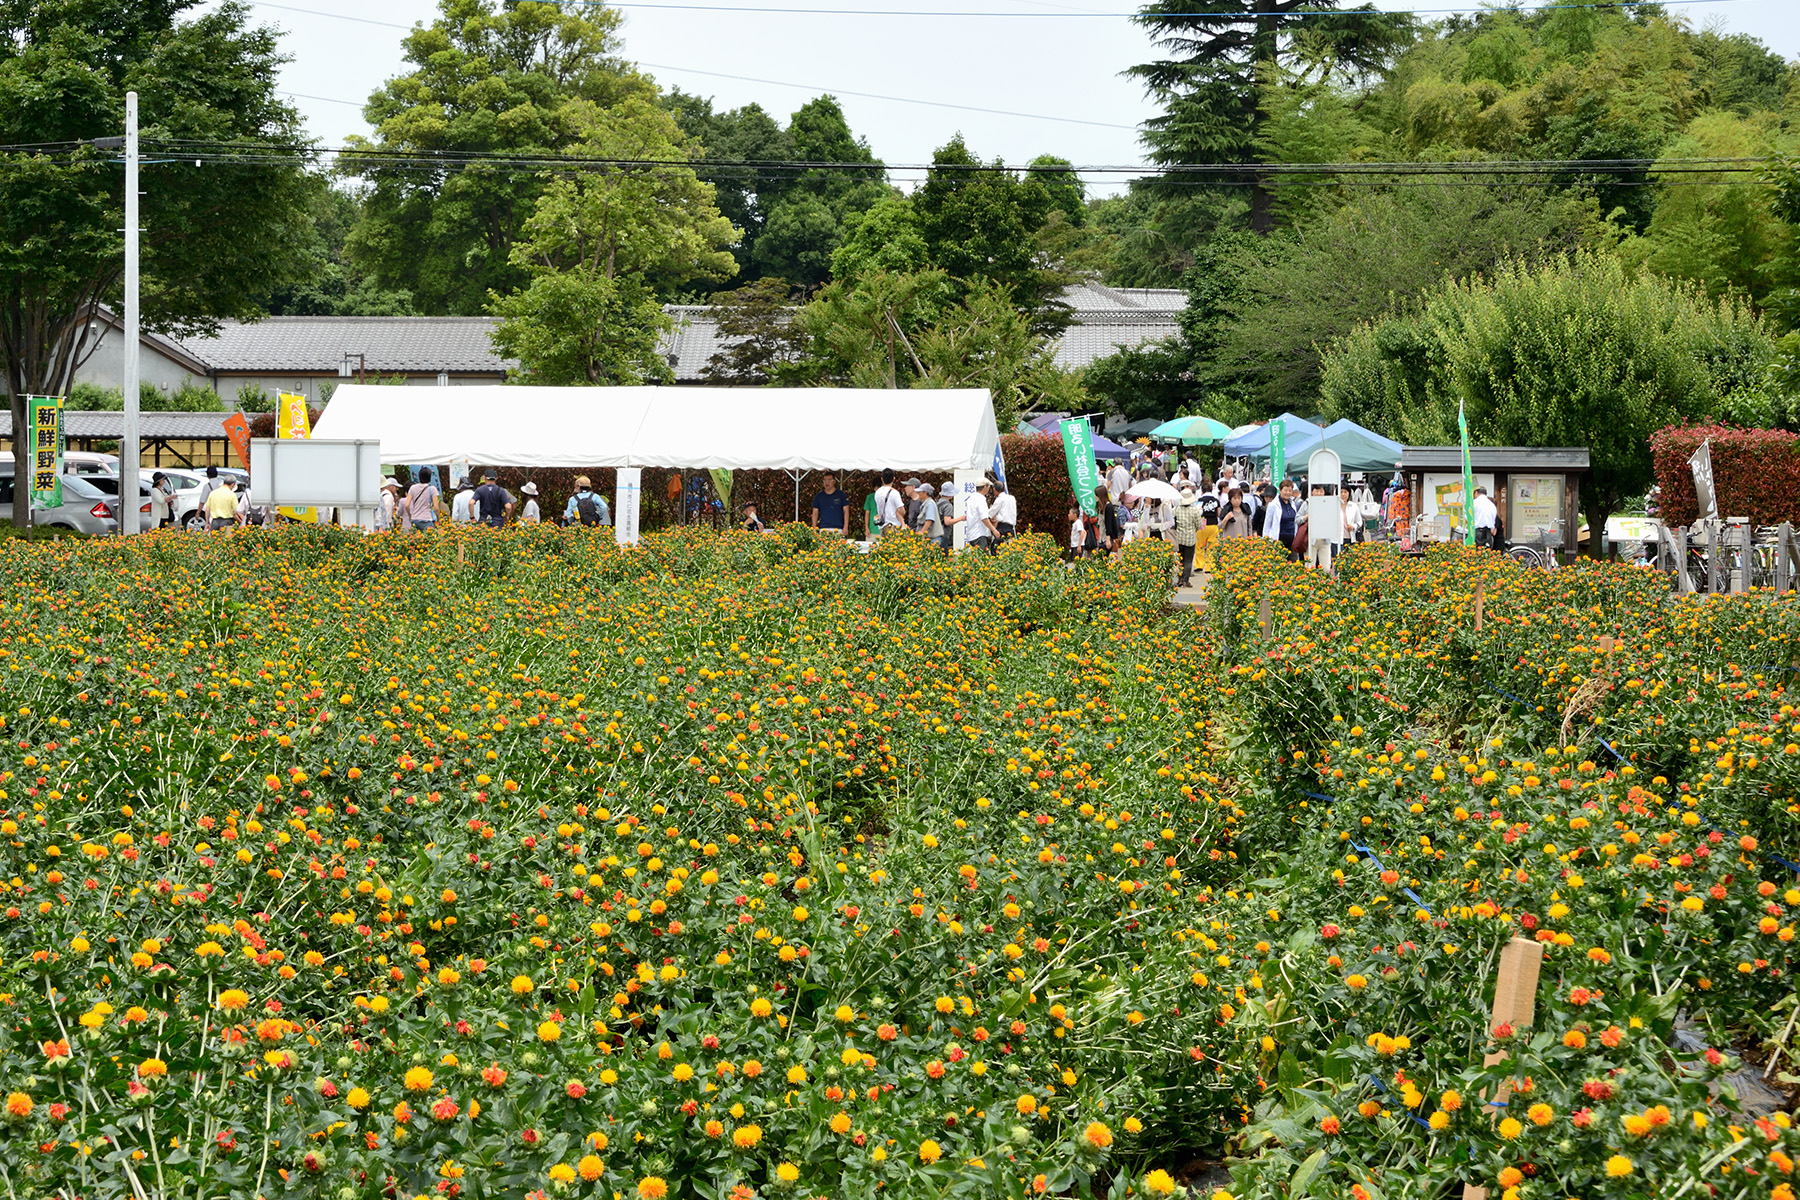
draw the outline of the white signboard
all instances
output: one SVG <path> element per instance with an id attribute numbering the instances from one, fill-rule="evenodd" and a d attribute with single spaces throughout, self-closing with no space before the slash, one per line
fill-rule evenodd
<path id="1" fill-rule="evenodd" d="M 621 467 L 616 469 L 615 522 L 615 535 L 618 546 L 636 546 L 639 541 L 642 469 L 634 467 Z"/>
<path id="2" fill-rule="evenodd" d="M 359 523 L 371 529 L 382 481 L 380 441 L 367 440 L 345 441 L 331 440 L 251 439 L 250 470 L 257 503 L 280 508 L 335 508 L 357 511 Z"/>

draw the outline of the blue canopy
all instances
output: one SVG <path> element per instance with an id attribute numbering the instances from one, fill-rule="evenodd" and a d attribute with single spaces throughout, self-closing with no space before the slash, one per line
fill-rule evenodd
<path id="1" fill-rule="evenodd" d="M 1291 464 L 1316 448 L 1322 433 L 1320 427 L 1308 420 L 1290 413 L 1284 413 L 1271 422 L 1229 439 L 1224 444 L 1224 453 L 1228 456 L 1266 460 L 1270 458 L 1270 427 L 1279 421 L 1286 429 L 1285 458 Z"/>

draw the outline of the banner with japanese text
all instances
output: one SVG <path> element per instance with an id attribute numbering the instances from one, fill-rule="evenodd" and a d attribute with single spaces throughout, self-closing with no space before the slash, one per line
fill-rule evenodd
<path id="1" fill-rule="evenodd" d="M 63 502 L 61 479 L 63 471 L 64 449 L 63 398 L 44 396 L 27 396 L 28 443 L 30 447 L 30 488 L 31 504 L 34 509 L 59 507 Z"/>
<path id="2" fill-rule="evenodd" d="M 1089 516 L 1097 515 L 1095 504 L 1095 490 L 1100 484 L 1100 476 L 1093 448 L 1091 427 L 1086 419 L 1078 417 L 1063 420 L 1059 423 L 1064 445 L 1068 472 L 1072 488 L 1083 513 Z"/>

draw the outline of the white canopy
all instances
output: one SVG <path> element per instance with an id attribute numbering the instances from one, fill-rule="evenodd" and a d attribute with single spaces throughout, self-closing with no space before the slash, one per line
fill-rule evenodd
<path id="1" fill-rule="evenodd" d="M 991 468 L 999 438 L 989 393 L 982 389 L 920 389 L 916 390 L 640 387 L 553 387 L 486 385 L 436 387 L 351 385 L 338 386 L 312 434 L 318 439 L 381 441 L 383 462 L 428 464 L 467 460 L 475 464 L 526 468 L 623 466 L 733 469 L 946 471 Z"/>

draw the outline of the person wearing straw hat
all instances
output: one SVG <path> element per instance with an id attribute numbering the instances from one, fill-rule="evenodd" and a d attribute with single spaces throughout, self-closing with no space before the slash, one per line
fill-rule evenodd
<path id="1" fill-rule="evenodd" d="M 539 492 L 535 482 L 527 481 L 521 488 L 521 494 L 525 499 L 519 518 L 521 524 L 536 524 L 541 523 L 541 513 L 537 499 Z"/>
<path id="2" fill-rule="evenodd" d="M 576 493 L 569 498 L 563 517 L 564 524 L 578 523 L 583 526 L 608 526 L 612 524 L 610 511 L 603 496 L 592 490 L 590 479 L 584 475 L 575 479 Z"/>
<path id="3" fill-rule="evenodd" d="M 1175 513 L 1174 537 L 1179 553 L 1181 568 L 1179 586 L 1184 588 L 1191 585 L 1193 565 L 1200 531 L 1206 527 L 1205 518 L 1196 500 L 1195 489 L 1191 482 L 1184 481 L 1179 488 L 1179 500 Z"/>

